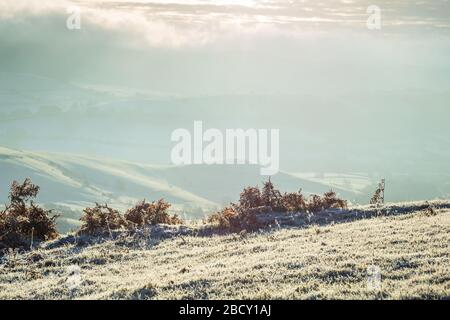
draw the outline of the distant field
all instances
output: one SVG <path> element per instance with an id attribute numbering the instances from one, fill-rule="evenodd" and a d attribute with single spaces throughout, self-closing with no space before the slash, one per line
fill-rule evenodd
<path id="1" fill-rule="evenodd" d="M 350 222 L 300 228 L 283 228 L 244 235 L 216 235 L 211 237 L 189 236 L 160 240 L 145 236 L 132 238 L 120 237 L 100 243 L 88 245 L 77 245 L 69 244 L 51 249 L 40 249 L 24 255 L 7 255 L 0 265 L 0 299 L 236 299 L 435 299 L 450 298 L 450 209 L 440 209 L 430 216 L 421 211 L 406 214 L 366 219 Z M 381 275 L 380 289 L 369 287 L 367 270 L 371 265 L 379 268 Z"/>

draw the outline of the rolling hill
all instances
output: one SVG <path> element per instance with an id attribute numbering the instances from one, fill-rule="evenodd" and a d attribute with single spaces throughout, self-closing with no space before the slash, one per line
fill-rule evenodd
<path id="1" fill-rule="evenodd" d="M 173 204 L 173 210 L 186 218 L 202 217 L 206 213 L 210 213 L 220 207 L 236 200 L 244 186 L 261 184 L 264 178 L 259 175 L 259 167 L 250 165 L 238 166 L 201 165 L 183 166 L 163 166 L 68 154 L 23 151 L 0 147 L 0 201 L 7 201 L 8 186 L 14 180 L 22 180 L 28 177 L 42 188 L 37 201 L 50 208 L 54 208 L 63 213 L 60 227 L 64 230 L 69 230 L 71 224 L 75 225 L 83 209 L 97 202 L 104 202 L 123 210 L 142 199 L 153 200 L 164 198 Z M 302 187 L 304 193 L 322 193 L 328 191 L 331 187 L 348 200 L 358 195 L 352 191 L 312 180 L 304 179 L 292 174 L 281 172 L 272 179 L 283 191 L 295 191 Z"/>

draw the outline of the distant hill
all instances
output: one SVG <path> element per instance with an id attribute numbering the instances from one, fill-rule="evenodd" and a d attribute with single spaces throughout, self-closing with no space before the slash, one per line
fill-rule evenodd
<path id="1" fill-rule="evenodd" d="M 201 217 L 205 213 L 210 213 L 220 207 L 238 199 L 239 194 L 246 185 L 261 185 L 265 178 L 259 175 L 259 166 L 244 165 L 240 166 L 201 165 L 181 166 L 160 166 L 109 159 L 67 154 L 23 151 L 0 147 L 0 201 L 7 201 L 8 187 L 13 180 L 23 180 L 28 177 L 42 188 L 37 200 L 49 207 L 54 208 L 66 214 L 62 217 L 77 220 L 83 209 L 95 202 L 104 202 L 123 210 L 142 199 L 153 200 L 164 198 L 173 204 L 173 209 L 185 218 Z M 271 179 L 283 191 L 298 191 L 301 187 L 304 193 L 323 193 L 329 190 L 332 186 L 328 184 L 301 178 L 295 175 L 281 172 Z M 353 199 L 357 194 L 351 191 L 333 187 L 345 199 Z M 63 223 L 73 223 L 71 219 Z M 71 228 L 64 226 L 64 230 Z"/>

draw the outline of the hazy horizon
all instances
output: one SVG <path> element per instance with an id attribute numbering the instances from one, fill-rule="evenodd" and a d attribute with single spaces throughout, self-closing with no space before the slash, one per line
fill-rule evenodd
<path id="1" fill-rule="evenodd" d="M 19 150 L 73 154 L 153 164 L 170 164 L 171 132 L 178 128 L 192 129 L 194 120 L 201 120 L 208 128 L 249 128 L 280 129 L 280 170 L 304 177 L 310 174 L 362 174 L 373 183 L 380 177 L 404 176 L 414 180 L 410 188 L 420 190 L 430 185 L 437 189 L 431 194 L 441 197 L 449 195 L 450 130 L 447 119 L 450 115 L 450 36 L 449 1 L 379 1 L 375 4 L 381 8 L 381 30 L 369 30 L 366 24 L 370 0 L 321 1 L 222 0 L 170 1 L 61 1 L 5 0 L 0 5 L 0 146 Z M 80 8 L 81 29 L 69 30 L 66 25 L 72 6 Z"/>

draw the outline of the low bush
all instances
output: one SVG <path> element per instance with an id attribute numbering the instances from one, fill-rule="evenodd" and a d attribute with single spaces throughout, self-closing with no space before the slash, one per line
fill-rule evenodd
<path id="1" fill-rule="evenodd" d="M 92 208 L 87 208 L 83 210 L 84 214 L 80 219 L 83 222 L 78 233 L 81 234 L 98 235 L 109 234 L 114 230 L 127 229 L 133 229 L 147 225 L 162 224 L 181 224 L 182 220 L 176 215 L 171 215 L 167 212 L 171 205 L 162 199 L 149 203 L 148 204 L 145 200 L 139 203 L 134 207 L 130 209 L 123 215 L 117 210 L 110 207 L 106 204 L 102 205 L 96 203 L 96 206 Z"/>
<path id="2" fill-rule="evenodd" d="M 384 200 L 385 184 L 385 179 L 382 179 L 380 183 L 379 182 L 378 187 L 375 191 L 370 200 L 370 204 L 372 205 L 381 206 L 384 204 Z"/>
<path id="3" fill-rule="evenodd" d="M 56 229 L 56 220 L 58 215 L 49 216 L 52 211 L 43 209 L 34 203 L 32 199 L 36 198 L 39 192 L 39 186 L 33 184 L 31 180 L 27 178 L 22 184 L 16 181 L 12 183 L 9 196 L 10 202 L 3 211 L 0 211 L 0 249 L 11 248 L 20 248 L 24 249 L 31 248 L 34 242 L 44 241 L 53 239 L 57 237 L 58 233 Z"/>
<path id="4" fill-rule="evenodd" d="M 266 206 L 272 208 L 273 211 L 282 212 L 286 211 L 286 208 L 283 203 L 283 197 L 278 189 L 275 188 L 269 177 L 268 181 L 264 183 L 261 194 L 261 205 Z"/>
<path id="5" fill-rule="evenodd" d="M 240 195 L 239 201 L 237 205 L 239 208 L 244 209 L 259 207 L 263 205 L 263 201 L 261 195 L 261 193 L 258 187 L 249 187 L 251 186 L 244 188 Z"/>
<path id="6" fill-rule="evenodd" d="M 240 195 L 238 203 L 231 203 L 230 206 L 209 216 L 206 221 L 217 225 L 218 227 L 234 231 L 247 230 L 252 230 L 261 227 L 260 223 L 258 219 L 258 214 L 270 212 L 287 212 L 291 213 L 300 212 L 305 212 L 316 213 L 326 209 L 337 208 L 343 209 L 347 207 L 347 202 L 337 197 L 337 194 L 333 191 L 326 192 L 322 197 L 318 195 L 312 195 L 307 201 L 301 192 L 285 193 L 282 195 L 280 191 L 275 188 L 273 184 L 270 180 L 264 184 L 262 191 L 257 187 L 246 187 Z"/>
<path id="7" fill-rule="evenodd" d="M 225 229 L 229 229 L 233 228 L 234 223 L 233 222 L 237 218 L 239 214 L 231 207 L 226 207 L 220 211 L 211 215 L 207 217 L 206 222 L 216 224 L 221 228 Z"/>
<path id="8" fill-rule="evenodd" d="M 97 235 L 109 233 L 110 235 L 112 230 L 122 229 L 127 226 L 127 222 L 124 218 L 119 212 L 119 211 L 109 207 L 107 204 L 103 205 L 96 203 L 95 207 L 91 208 L 87 208 L 83 210 L 84 213 L 80 219 L 83 222 L 78 232 L 80 234 Z"/>
<path id="9" fill-rule="evenodd" d="M 347 202 L 337 197 L 336 193 L 334 191 L 330 191 L 325 193 L 322 197 L 318 195 L 312 195 L 306 204 L 306 208 L 308 212 L 315 213 L 328 209 L 343 209 L 347 208 Z"/>
<path id="10" fill-rule="evenodd" d="M 214 224 L 221 229 L 229 230 L 235 232 L 243 230 L 254 230 L 262 226 L 257 219 L 257 214 L 268 210 L 268 207 L 264 206 L 252 208 L 248 208 L 244 209 L 239 207 L 232 203 L 231 206 L 227 207 L 220 211 L 209 216 L 206 221 Z"/>
<path id="11" fill-rule="evenodd" d="M 307 210 L 307 204 L 305 198 L 303 194 L 301 194 L 301 189 L 299 192 L 289 193 L 285 193 L 282 198 L 281 202 L 284 209 L 287 212 L 293 213 L 294 212 L 303 212 Z"/>
<path id="12" fill-rule="evenodd" d="M 347 207 L 347 201 L 341 199 L 337 197 L 337 195 L 334 191 L 330 190 L 329 192 L 324 193 L 322 200 L 323 205 L 323 209 L 331 209 L 329 208 L 338 209 L 346 209 Z"/>
<path id="13" fill-rule="evenodd" d="M 150 225 L 159 224 L 181 224 L 182 220 L 176 215 L 170 215 L 167 211 L 170 207 L 172 205 L 164 201 L 164 198 L 159 200 L 148 203 L 145 200 L 139 203 L 134 207 L 128 210 L 125 215 L 125 219 L 129 222 L 136 226 Z"/>

